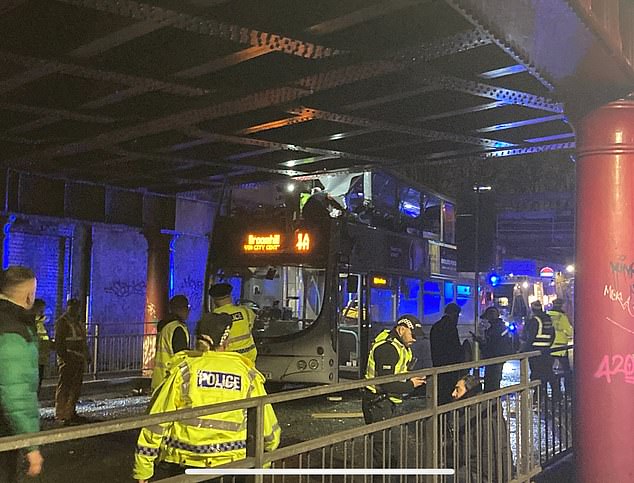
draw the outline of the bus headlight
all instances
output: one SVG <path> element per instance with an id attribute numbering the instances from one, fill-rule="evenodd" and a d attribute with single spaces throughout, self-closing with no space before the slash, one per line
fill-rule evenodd
<path id="1" fill-rule="evenodd" d="M 315 359 L 311 359 L 308 364 L 309 368 L 312 370 L 317 370 L 319 366 L 319 364 L 317 360 Z"/>
<path id="2" fill-rule="evenodd" d="M 302 371 L 306 370 L 307 366 L 307 364 L 305 360 L 298 360 L 297 363 L 297 368 L 301 371 Z"/>

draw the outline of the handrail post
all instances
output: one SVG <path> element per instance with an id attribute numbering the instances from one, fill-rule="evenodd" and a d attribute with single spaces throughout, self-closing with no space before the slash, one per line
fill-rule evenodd
<path id="1" fill-rule="evenodd" d="M 520 395 L 520 411 L 521 415 L 520 438 L 520 447 L 518 453 L 519 462 L 518 467 L 522 476 L 526 477 L 529 473 L 531 469 L 532 453 L 532 420 L 531 389 L 529 386 L 529 358 L 526 356 L 520 360 L 520 384 L 521 388 Z"/>
<path id="2" fill-rule="evenodd" d="M 264 446 L 264 401 L 259 401 L 256 407 L 247 408 L 247 427 L 246 450 L 246 457 L 254 457 L 254 468 L 263 468 Z M 246 477 L 247 483 L 263 483 L 263 475 L 250 475 Z"/>
<path id="3" fill-rule="evenodd" d="M 438 468 L 439 452 L 439 442 L 438 403 L 438 376 L 437 372 L 432 372 L 431 377 L 427 377 L 426 390 L 426 404 L 427 408 L 431 408 L 433 412 L 432 416 L 426 420 L 424 424 L 425 430 L 425 438 L 424 448 L 420 448 L 424 453 L 424 463 L 426 468 Z M 439 476 L 433 476 L 432 481 L 437 482 Z"/>
<path id="4" fill-rule="evenodd" d="M 97 372 L 98 350 L 99 328 L 99 324 L 95 324 L 94 327 L 93 345 L 92 358 L 92 376 L 95 381 L 97 378 Z"/>

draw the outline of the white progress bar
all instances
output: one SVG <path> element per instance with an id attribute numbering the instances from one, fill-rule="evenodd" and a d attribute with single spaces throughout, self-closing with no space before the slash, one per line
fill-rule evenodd
<path id="1" fill-rule="evenodd" d="M 206 468 L 186 469 L 184 474 L 191 475 L 210 475 L 219 476 L 260 475 L 334 475 L 455 475 L 455 469 L 420 469 L 416 468 L 406 469 L 366 469 L 360 468 L 356 469 L 332 468 L 327 469 L 311 468 L 297 468 L 293 469 L 285 468 L 257 469 L 247 469 L 229 468 L 223 469 Z"/>

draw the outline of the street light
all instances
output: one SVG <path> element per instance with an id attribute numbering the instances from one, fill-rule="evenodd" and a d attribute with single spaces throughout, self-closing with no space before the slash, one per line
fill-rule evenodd
<path id="1" fill-rule="evenodd" d="M 479 292 L 479 279 L 480 275 L 479 268 L 479 229 L 480 193 L 492 191 L 492 187 L 489 185 L 474 184 L 472 188 L 476 195 L 475 198 L 475 241 L 474 252 L 475 266 L 474 268 L 475 276 L 474 327 L 474 333 L 478 333 L 479 313 L 479 305 L 480 301 Z M 473 356 L 476 361 L 480 359 L 479 344 L 477 340 L 474 340 Z"/>

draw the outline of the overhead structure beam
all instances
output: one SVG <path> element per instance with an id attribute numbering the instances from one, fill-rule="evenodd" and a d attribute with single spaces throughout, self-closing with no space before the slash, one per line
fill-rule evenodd
<path id="1" fill-rule="evenodd" d="M 411 57 L 399 52 L 394 56 L 405 60 L 384 60 L 367 62 L 304 77 L 295 82 L 294 85 L 268 89 L 237 99 L 200 109 L 187 110 L 130 127 L 123 128 L 93 137 L 79 142 L 56 147 L 30 154 L 27 158 L 18 158 L 8 161 L 8 164 L 17 163 L 22 166 L 32 165 L 38 161 L 71 154 L 76 154 L 110 146 L 136 138 L 165 131 L 197 124 L 204 121 L 294 102 L 318 92 L 403 70 L 419 62 L 423 62 L 455 53 L 466 51 L 490 43 L 488 39 L 478 31 L 468 31 L 429 44 L 416 46 L 417 57 Z"/>
<path id="2" fill-rule="evenodd" d="M 261 31 L 222 22 L 206 17 L 191 15 L 132 0 L 56 0 L 67 4 L 96 10 L 139 20 L 159 22 L 175 17 L 176 21 L 171 23 L 171 27 L 195 33 L 220 38 L 241 44 L 254 47 L 265 46 L 270 49 L 290 55 L 298 56 L 309 59 L 318 59 L 340 54 L 340 50 L 278 34 Z"/>
<path id="3" fill-rule="evenodd" d="M 621 38 L 617 28 L 609 32 L 592 16 L 586 2 L 571 0 L 552 0 L 547 2 L 540 0 L 444 0 L 475 26 L 489 33 L 496 44 L 523 66 L 535 77 L 552 90 L 555 86 L 561 97 L 572 99 L 568 107 L 581 115 L 586 110 L 591 110 L 594 106 L 629 94 L 634 84 L 634 66 L 625 56 L 622 50 L 612 37 Z M 577 99 L 584 99 L 582 104 Z"/>
<path id="4" fill-rule="evenodd" d="M 152 90 L 158 90 L 179 96 L 200 96 L 208 94 L 210 90 L 152 79 L 82 66 L 68 63 L 31 57 L 0 50 L 0 60 L 10 61 L 31 68 L 24 75 L 24 80 L 21 84 L 13 83 L 11 88 L 14 89 L 37 78 L 54 73 L 62 73 L 86 79 L 105 81 L 136 87 L 145 86 Z M 7 88 L 3 89 L 0 83 L 0 92 L 8 92 Z M 34 74 L 28 74 L 31 70 Z"/>
<path id="5" fill-rule="evenodd" d="M 395 124 L 363 118 L 346 114 L 334 113 L 306 107 L 295 107 L 287 110 L 290 113 L 301 116 L 311 116 L 315 118 L 343 124 L 348 124 L 360 127 L 374 128 L 378 131 L 385 131 L 411 135 L 423 138 L 430 141 L 450 141 L 465 144 L 470 144 L 492 149 L 506 147 L 511 147 L 515 144 L 502 141 L 483 138 L 479 138 L 453 133 L 444 132 Z"/>

